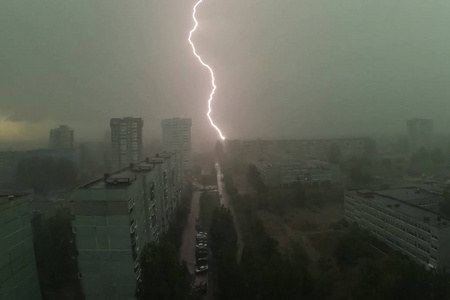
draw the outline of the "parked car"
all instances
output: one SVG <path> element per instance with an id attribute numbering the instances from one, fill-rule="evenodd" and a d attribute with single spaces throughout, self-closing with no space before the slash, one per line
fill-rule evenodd
<path id="1" fill-rule="evenodd" d="M 202 265 L 204 266 L 196 266 L 195 271 L 196 274 L 201 273 L 208 271 L 208 266 L 206 265 Z"/>
<path id="2" fill-rule="evenodd" d="M 196 259 L 196 264 L 199 265 L 207 265 L 208 263 L 208 258 L 206 257 L 200 257 Z"/>

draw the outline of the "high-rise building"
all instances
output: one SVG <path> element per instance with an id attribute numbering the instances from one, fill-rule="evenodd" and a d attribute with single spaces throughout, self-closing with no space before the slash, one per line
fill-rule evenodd
<path id="1" fill-rule="evenodd" d="M 22 194 L 8 194 L 4 195 L 0 194 L 0 299 L 21 299 L 40 300 L 41 296 L 39 282 L 36 268 L 34 252 L 29 203 L 30 199 L 30 195 Z"/>
<path id="2" fill-rule="evenodd" d="M 137 118 L 127 117 L 122 119 L 118 118 L 114 118 L 110 119 L 112 151 L 112 164 L 114 169 L 125 168 L 131 163 L 136 163 L 142 160 L 142 149 L 143 141 L 142 134 L 143 122 L 142 118 Z"/>
<path id="3" fill-rule="evenodd" d="M 103 177 L 79 188 L 74 192 L 73 203 L 74 220 L 72 224 L 78 250 L 78 264 L 83 291 L 87 300 L 94 299 L 134 299 L 136 284 L 141 272 L 138 258 L 146 243 L 158 241 L 161 234 L 167 232 L 171 220 L 175 214 L 175 210 L 181 198 L 182 183 L 181 170 L 181 162 L 179 154 L 162 153 L 137 164 L 131 164 L 129 167 Z"/>
<path id="4" fill-rule="evenodd" d="M 74 131 L 66 125 L 60 125 L 60 127 L 59 128 L 55 128 L 50 130 L 49 144 L 49 148 L 53 150 L 62 150 L 73 149 L 74 145 Z"/>
<path id="5" fill-rule="evenodd" d="M 183 166 L 184 170 L 189 170 L 191 167 L 191 133 L 192 119 L 188 118 L 173 118 L 169 119 L 164 119 L 161 123 L 162 127 L 163 149 L 169 152 L 177 151 L 181 153 L 183 162 Z"/>
<path id="6" fill-rule="evenodd" d="M 408 134 L 409 150 L 410 154 L 414 154 L 419 150 L 423 148 L 428 150 L 432 147 L 433 131 L 433 121 L 428 119 L 421 119 L 415 118 L 417 119 L 412 119 L 407 121 Z"/>

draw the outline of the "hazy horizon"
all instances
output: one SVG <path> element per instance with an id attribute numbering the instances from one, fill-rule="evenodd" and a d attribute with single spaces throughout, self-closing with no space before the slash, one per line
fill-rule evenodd
<path id="1" fill-rule="evenodd" d="M 416 0 L 370 2 L 353 0 L 300 1 L 286 0 L 280 3 L 266 0 L 204 1 L 198 9 L 199 27 L 193 38 L 201 55 L 214 69 L 218 88 L 213 104 L 213 117 L 228 139 L 342 137 L 406 134 L 406 120 L 415 117 L 433 119 L 435 133 L 450 133 L 450 121 L 448 117 L 450 89 L 445 78 L 450 78 L 448 27 L 449 23 L 450 3 L 446 1 L 427 2 Z M 187 40 L 188 33 L 193 25 L 191 10 L 195 1 L 166 1 L 162 2 L 106 0 L 102 1 L 6 1 L 0 4 L 0 106 L 0 145 L 10 145 L 32 141 L 47 142 L 49 129 L 65 123 L 74 129 L 77 141 L 102 139 L 110 118 L 131 116 L 144 118 L 144 139 L 161 138 L 161 119 L 172 117 L 189 117 L 193 119 L 192 135 L 194 148 L 200 148 L 216 140 L 218 136 L 206 118 L 206 102 L 210 90 L 208 73 L 194 58 Z"/>

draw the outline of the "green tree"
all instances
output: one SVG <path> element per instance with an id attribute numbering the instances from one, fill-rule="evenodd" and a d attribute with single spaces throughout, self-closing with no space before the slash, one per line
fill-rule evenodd
<path id="1" fill-rule="evenodd" d="M 195 278 L 190 274 L 185 262 L 179 262 L 177 249 L 167 238 L 163 238 L 158 244 L 152 243 L 145 246 L 140 256 L 141 274 L 141 280 L 138 282 L 136 296 L 139 300 L 155 299 L 162 300 L 182 300 L 195 299 L 192 290 L 192 286 Z"/>
<path id="2" fill-rule="evenodd" d="M 77 278 L 78 270 L 76 259 L 76 251 L 75 238 L 72 232 L 69 215 L 59 210 L 56 215 L 52 216 L 44 220 L 40 214 L 34 216 L 32 220 L 34 241 L 34 247 L 36 259 L 36 264 L 40 281 L 41 289 L 44 299 L 51 295 L 59 295 L 63 289 L 74 295 L 81 295 L 81 289 L 78 277 Z"/>

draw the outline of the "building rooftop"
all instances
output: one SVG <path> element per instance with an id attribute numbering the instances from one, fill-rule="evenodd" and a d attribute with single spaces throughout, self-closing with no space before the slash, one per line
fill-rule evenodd
<path id="1" fill-rule="evenodd" d="M 127 167 L 110 174 L 107 173 L 102 177 L 90 182 L 83 185 L 78 188 L 80 189 L 127 189 L 137 178 L 138 174 L 148 173 L 152 171 L 156 165 L 164 163 L 165 159 L 171 158 L 173 154 L 169 153 L 163 152 L 151 158 L 147 158 L 143 161 L 136 164 L 131 164 Z"/>
<path id="2" fill-rule="evenodd" d="M 29 194 L 31 193 L 8 193 L 0 191 L 0 211 L 8 207 L 8 205 L 11 201 L 15 201 L 15 202 L 16 203 L 17 200 L 21 200 L 18 202 L 22 202 L 27 200 L 27 196 L 31 195 Z"/>
<path id="3" fill-rule="evenodd" d="M 415 187 L 404 187 L 406 188 L 390 189 L 388 190 L 372 191 L 365 190 L 353 191 L 363 197 L 371 200 L 380 204 L 388 209 L 413 218 L 422 222 L 427 223 L 436 227 L 446 227 L 450 226 L 450 220 L 437 212 L 430 209 L 433 204 L 438 206 L 442 195 L 438 194 Z"/>

